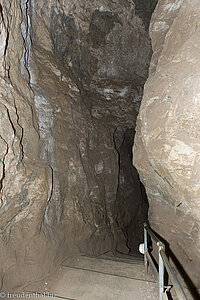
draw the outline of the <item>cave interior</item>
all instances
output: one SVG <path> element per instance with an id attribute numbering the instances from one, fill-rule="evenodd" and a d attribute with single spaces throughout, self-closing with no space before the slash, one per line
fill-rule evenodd
<path id="1" fill-rule="evenodd" d="M 183 127 L 192 122 L 190 116 L 185 122 L 181 118 L 185 113 L 182 105 L 172 102 L 188 93 L 180 92 L 179 87 L 185 79 L 180 77 L 185 72 L 175 72 L 176 67 L 169 65 L 180 62 L 182 58 L 176 56 L 187 44 L 184 39 L 191 38 L 185 25 L 174 43 L 174 27 L 179 26 L 185 16 L 191 21 L 191 10 L 196 8 L 195 19 L 198 15 L 198 3 L 188 9 L 188 2 L 167 0 L 167 4 L 158 0 L 98 1 L 46 0 L 2 0 L 0 7 L 1 28 L 0 35 L 1 48 L 0 89 L 1 96 L 0 141 L 1 156 L 0 161 L 0 235 L 1 245 L 0 288 L 18 287 L 47 275 L 53 270 L 68 256 L 78 254 L 96 257 L 111 251 L 130 256 L 141 255 L 138 249 L 144 238 L 143 224 L 149 222 L 160 235 L 172 244 L 173 251 L 177 254 L 180 246 L 183 253 L 180 259 L 180 266 L 184 266 L 197 287 L 198 251 L 196 251 L 199 229 L 198 214 L 194 209 L 197 205 L 197 182 L 194 182 L 194 204 L 189 203 L 188 173 L 182 177 L 178 173 L 183 164 L 183 172 L 190 172 L 190 165 L 195 162 L 195 155 L 191 145 L 184 145 L 186 137 Z M 196 54 L 190 59 L 188 47 L 186 57 L 191 64 Z M 185 84 L 191 84 L 191 76 Z M 190 248 L 191 239 L 194 246 Z M 177 79 L 176 87 L 172 86 Z"/>

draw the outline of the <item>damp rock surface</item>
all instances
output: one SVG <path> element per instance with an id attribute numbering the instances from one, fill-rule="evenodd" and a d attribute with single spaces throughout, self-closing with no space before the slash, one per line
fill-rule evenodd
<path id="1" fill-rule="evenodd" d="M 187 274 L 186 279 L 191 279 L 199 288 L 200 250 L 200 227 L 200 205 L 199 198 L 200 188 L 199 155 L 200 151 L 199 134 L 199 111 L 200 91 L 199 87 L 200 69 L 199 53 L 200 41 L 200 26 L 199 22 L 200 10 L 200 1 L 169 1 L 160 1 L 153 14 L 150 27 L 150 35 L 152 39 L 153 53 L 150 68 L 150 75 L 145 85 L 144 94 L 137 123 L 134 151 L 134 164 L 139 172 L 141 179 L 145 186 L 150 205 L 149 216 L 152 227 L 165 239 L 169 242 L 172 250 Z"/>

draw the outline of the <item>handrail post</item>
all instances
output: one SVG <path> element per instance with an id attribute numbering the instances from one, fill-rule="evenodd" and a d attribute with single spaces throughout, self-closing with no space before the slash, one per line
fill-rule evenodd
<path id="1" fill-rule="evenodd" d="M 170 278 L 177 295 L 179 300 L 187 300 L 186 296 L 173 270 L 166 255 L 165 251 L 161 251 L 160 253 L 165 264 L 165 268 L 168 273 L 169 277 Z"/>
<path id="2" fill-rule="evenodd" d="M 157 236 L 157 234 L 152 230 L 151 229 L 147 223 L 144 223 L 144 242 L 141 253 L 144 253 L 144 261 L 146 273 L 148 270 L 148 266 L 149 262 L 152 265 L 156 275 L 158 275 L 159 291 L 159 300 L 163 300 L 166 299 L 170 286 L 165 287 L 165 269 L 168 274 L 172 282 L 177 295 L 178 295 L 178 299 L 183 300 L 187 300 L 187 299 L 183 290 L 175 274 L 173 269 L 170 264 L 169 260 L 165 252 L 165 244 L 162 243 Z M 149 253 L 148 246 L 148 235 L 152 238 L 158 247 L 159 268 L 158 272 L 156 266 L 156 265 L 152 258 L 151 254 Z"/>
<path id="3" fill-rule="evenodd" d="M 164 263 L 160 252 L 161 250 L 165 250 L 165 246 L 162 242 L 158 242 L 157 244 L 158 248 L 159 264 L 159 300 L 162 300 L 163 299 L 164 287 Z"/>
<path id="4" fill-rule="evenodd" d="M 146 276 L 148 273 L 148 262 L 147 258 L 148 246 L 148 239 L 146 227 L 147 225 L 148 224 L 144 223 L 144 263 Z"/>

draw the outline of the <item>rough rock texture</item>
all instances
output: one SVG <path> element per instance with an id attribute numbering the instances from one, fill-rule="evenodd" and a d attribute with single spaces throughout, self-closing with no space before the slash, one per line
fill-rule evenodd
<path id="1" fill-rule="evenodd" d="M 151 55 L 151 44 L 147 29 L 150 16 L 156 1 L 136 1 L 112 1 L 108 0 L 96 1 L 88 1 L 2 0 L 0 7 L 1 26 L 0 37 L 0 90 L 1 96 L 0 135 L 0 188 L 1 192 L 0 213 L 0 289 L 12 288 L 41 277 L 49 272 L 65 257 L 73 251 L 95 255 L 114 249 L 127 252 L 127 237 L 129 248 L 135 248 L 139 240 L 138 233 L 142 230 L 138 220 L 142 222 L 146 218 L 147 204 L 143 199 L 136 171 L 130 164 L 131 155 L 130 150 L 133 133 L 129 128 L 134 128 L 143 91 L 143 86 L 148 74 L 149 63 Z M 130 165 L 131 180 L 123 174 Z M 135 177 L 136 182 L 134 191 L 128 192 Z M 119 156 L 127 156 L 127 168 Z M 115 131 L 120 126 L 123 130 L 124 136 L 121 140 L 121 131 Z M 130 241 L 134 237 L 133 226 L 136 232 L 136 242 Z M 123 167 L 119 173 L 119 161 Z M 127 143 L 129 150 L 123 149 Z M 141 209 L 144 201 L 144 211 Z"/>
<path id="2" fill-rule="evenodd" d="M 200 263 L 200 183 L 200 146 L 199 135 L 200 125 L 199 121 L 200 107 L 200 89 L 199 85 L 200 73 L 200 61 L 199 57 L 200 39 L 200 1 L 176 0 L 159 1 L 152 18 L 150 28 L 150 34 L 152 39 L 153 51 L 149 78 L 145 86 L 144 95 L 137 123 L 136 136 L 134 150 L 134 164 L 139 171 L 140 177 L 146 188 L 150 206 L 149 215 L 150 223 L 154 229 L 170 243 L 171 249 L 188 275 L 196 285 L 200 287 L 199 277 Z"/>

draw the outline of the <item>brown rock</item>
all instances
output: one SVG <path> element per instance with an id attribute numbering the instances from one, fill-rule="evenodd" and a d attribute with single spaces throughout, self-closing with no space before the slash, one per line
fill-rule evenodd
<path id="1" fill-rule="evenodd" d="M 200 36 L 199 18 L 200 14 L 200 1 L 169 1 L 160 1 L 153 15 L 150 27 L 150 34 L 152 38 L 153 50 L 153 55 L 151 63 L 151 73 L 145 85 L 144 95 L 137 123 L 136 141 L 134 148 L 134 164 L 139 171 L 140 177 L 146 188 L 150 206 L 149 216 L 152 227 L 171 244 L 171 249 L 188 275 L 199 288 L 200 250 L 200 237 L 199 232 L 200 209 L 199 194 L 200 190 L 199 153 L 200 148 L 199 139 L 199 92 L 200 62 L 199 58 Z"/>

